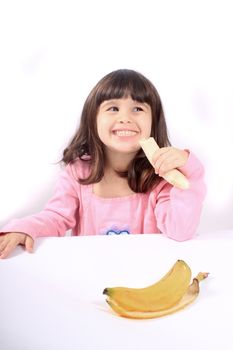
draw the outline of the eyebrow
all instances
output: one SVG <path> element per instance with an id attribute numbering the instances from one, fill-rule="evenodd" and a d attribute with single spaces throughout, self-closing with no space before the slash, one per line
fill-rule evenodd
<path id="1" fill-rule="evenodd" d="M 101 107 L 103 107 L 117 103 L 117 100 L 115 99 L 111 99 L 113 100 L 108 100 L 101 103 Z"/>
<path id="2" fill-rule="evenodd" d="M 117 104 L 118 103 L 118 99 L 112 99 L 110 100 L 109 100 L 102 102 L 101 107 L 105 107 L 109 105 Z M 137 106 L 137 104 L 142 105 L 148 109 L 149 107 L 150 109 L 150 105 L 148 103 L 144 102 L 134 101 L 133 99 L 133 101 Z"/>

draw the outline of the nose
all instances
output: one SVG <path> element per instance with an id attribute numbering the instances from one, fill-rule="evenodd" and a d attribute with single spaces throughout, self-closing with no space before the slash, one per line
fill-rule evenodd
<path id="1" fill-rule="evenodd" d="M 120 122 L 118 123 L 124 124 L 131 123 L 132 122 L 131 118 L 127 115 L 122 115 L 120 116 L 118 121 Z"/>
<path id="2" fill-rule="evenodd" d="M 119 121 L 122 125 L 123 124 L 131 123 L 131 121 L 129 120 L 121 120 Z"/>

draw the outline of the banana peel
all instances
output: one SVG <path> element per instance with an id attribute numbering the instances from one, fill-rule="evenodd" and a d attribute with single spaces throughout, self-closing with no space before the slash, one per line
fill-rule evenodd
<path id="1" fill-rule="evenodd" d="M 188 288 L 180 300 L 175 304 L 162 310 L 150 311 L 127 310 L 127 309 L 123 307 L 112 298 L 108 296 L 106 300 L 109 306 L 113 309 L 115 313 L 122 317 L 134 319 L 148 319 L 161 317 L 170 314 L 174 313 L 184 308 L 190 304 L 195 301 L 195 300 L 199 294 L 199 282 L 208 277 L 209 273 L 205 272 L 200 272 L 192 281 Z"/>

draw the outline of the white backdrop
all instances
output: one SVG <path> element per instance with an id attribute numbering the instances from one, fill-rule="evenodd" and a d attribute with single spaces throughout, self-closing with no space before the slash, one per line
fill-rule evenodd
<path id="1" fill-rule="evenodd" d="M 156 86 L 162 99 L 168 124 L 170 137 L 174 146 L 190 148 L 196 153 L 205 165 L 208 192 L 198 233 L 214 230 L 233 228 L 233 183 L 232 179 L 233 119 L 233 53 L 232 49 L 233 35 L 233 27 L 231 1 L 197 0 L 124 1 L 100 0 L 71 1 L 31 0 L 1 0 L 0 7 L 0 153 L 1 160 L 0 183 L 0 227 L 12 218 L 33 213 L 41 209 L 53 191 L 53 184 L 60 167 L 56 162 L 61 158 L 63 150 L 77 127 L 82 106 L 87 95 L 100 78 L 114 69 L 127 68 L 138 70 L 149 78 Z"/>

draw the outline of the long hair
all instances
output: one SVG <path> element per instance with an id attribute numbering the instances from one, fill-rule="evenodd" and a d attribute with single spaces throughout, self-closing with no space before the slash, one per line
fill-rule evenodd
<path id="1" fill-rule="evenodd" d="M 98 136 L 97 127 L 97 115 L 100 104 L 106 100 L 115 99 L 119 99 L 125 97 L 130 97 L 137 102 L 150 104 L 152 115 L 151 137 L 154 137 L 159 147 L 164 147 L 170 145 L 161 99 L 154 85 L 145 77 L 140 73 L 133 70 L 121 69 L 112 72 L 103 77 L 92 90 L 85 101 L 83 108 L 79 127 L 69 145 L 64 151 L 62 160 L 65 164 L 72 163 L 78 158 L 84 161 L 88 157 L 90 165 L 90 172 L 88 177 L 84 179 L 79 179 L 80 183 L 85 185 L 98 182 L 103 178 L 105 166 L 105 158 L 104 145 Z M 154 169 L 147 159 L 143 151 L 140 149 L 130 164 L 126 172 L 120 173 L 118 176 L 127 177 L 130 188 L 135 192 L 139 192 L 144 193 L 152 189 L 160 180 L 159 176 L 155 174 Z"/>

